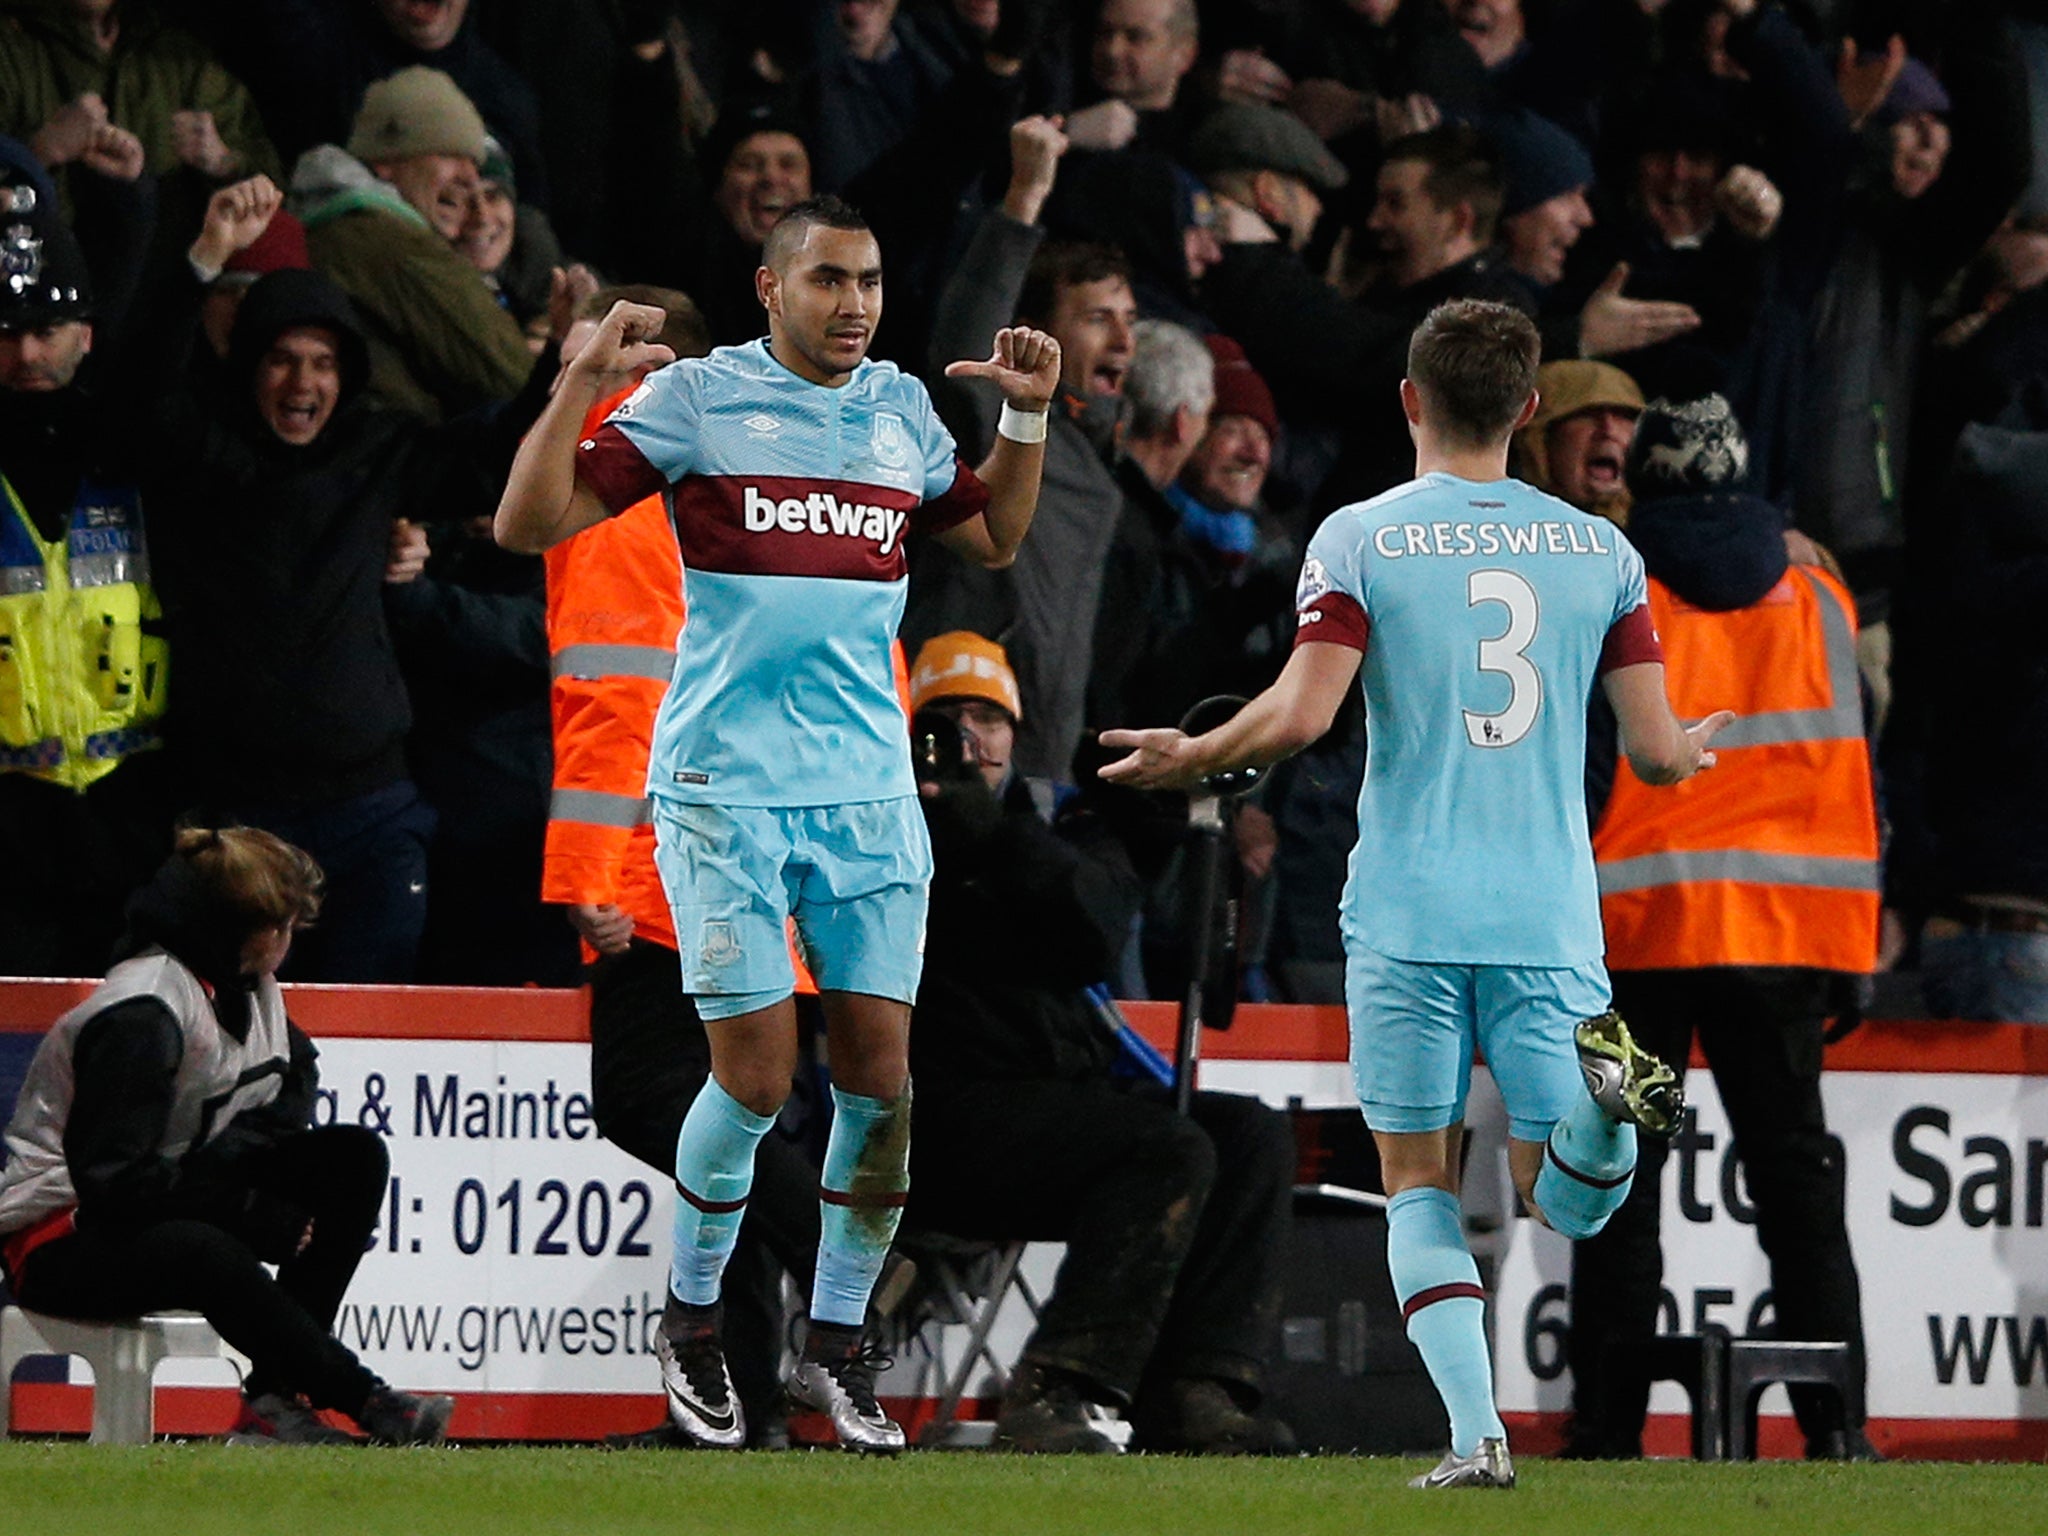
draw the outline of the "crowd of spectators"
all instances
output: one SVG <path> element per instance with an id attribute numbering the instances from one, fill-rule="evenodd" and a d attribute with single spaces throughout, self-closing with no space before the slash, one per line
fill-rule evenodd
<path id="1" fill-rule="evenodd" d="M 657 284 L 689 295 L 718 345 L 763 331 L 752 278 L 768 228 L 796 200 L 835 191 L 863 209 L 885 252 L 888 308 L 874 351 L 924 378 L 970 461 L 989 447 L 998 400 L 940 370 L 1016 320 L 1051 331 L 1064 353 L 1037 519 L 1015 566 L 993 573 L 915 548 L 904 645 L 969 630 L 1006 645 L 1022 692 L 1013 763 L 1041 816 L 1077 800 L 1115 834 L 1141 886 L 1116 990 L 1174 995 L 1185 967 L 1180 808 L 1094 785 L 1093 731 L 1170 722 L 1205 695 L 1255 692 L 1286 658 L 1299 553 L 1323 515 L 1413 474 L 1397 389 L 1413 324 L 1446 298 L 1504 299 L 1534 315 L 1545 339 L 1544 407 L 1519 440 L 1525 477 L 1626 527 L 1628 431 L 1647 402 L 1724 394 L 1751 446 L 1746 490 L 1780 510 L 1792 559 L 1833 564 L 1850 586 L 1887 827 L 1887 962 L 1923 967 L 1932 1009 L 2048 1019 L 2048 477 L 2048 55 L 2048 4 L 2019 0 L 770 0 L 0 0 L 0 869 L 0 941 L 0 974 L 100 974 L 119 931 L 121 899 L 160 862 L 180 814 L 233 818 L 300 843 L 329 871 L 327 915 L 293 952 L 288 979 L 566 984 L 578 976 L 573 930 L 539 898 L 550 767 L 543 563 L 493 547 L 485 519 L 581 308 L 600 284 Z M 1337 1000 L 1336 900 L 1365 746 L 1355 702 L 1326 740 L 1286 768 L 1236 818 L 1241 954 L 1255 996 Z"/>

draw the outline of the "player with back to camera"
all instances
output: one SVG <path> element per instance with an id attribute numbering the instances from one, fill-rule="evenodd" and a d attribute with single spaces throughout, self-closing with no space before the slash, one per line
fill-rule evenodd
<path id="1" fill-rule="evenodd" d="M 1509 436 L 1534 413 L 1539 336 L 1526 316 L 1499 304 L 1460 300 L 1437 307 L 1414 332 L 1400 394 L 1417 450 L 1417 479 L 1332 515 L 1313 538 L 1300 577 L 1296 647 L 1280 678 L 1224 725 L 1194 738 L 1175 730 L 1106 731 L 1103 744 L 1130 752 L 1101 770 L 1107 780 L 1141 787 L 1186 788 L 1223 769 L 1275 762 L 1321 737 L 1361 674 L 1369 725 L 1368 760 L 1342 913 L 1354 1084 L 1379 1151 L 1388 1203 L 1388 1261 L 1409 1330 L 1450 1415 L 1451 1450 L 1415 1487 L 1512 1487 L 1515 1476 L 1493 1394 L 1481 1289 L 1456 1202 L 1463 1114 L 1475 1045 L 1483 1050 L 1510 1113 L 1512 1173 L 1524 1201 L 1545 1224 L 1573 1238 L 1597 1232 L 1628 1192 L 1638 1129 L 1669 1135 L 1683 1103 L 1677 1074 L 1637 1046 L 1611 1005 L 1583 790 L 1587 702 L 1597 680 L 1614 706 L 1629 761 L 1645 782 L 1671 785 L 1714 763 L 1707 741 L 1734 718 L 1724 710 L 1687 729 L 1670 712 L 1641 559 L 1615 527 L 1506 477 Z"/>
<path id="2" fill-rule="evenodd" d="M 496 518 L 501 544 L 539 551 L 653 494 L 667 494 L 682 556 L 689 621 L 657 724 L 649 771 L 660 872 L 675 918 L 683 978 L 711 1037 L 712 1079 L 694 1100 L 680 1130 L 670 1298 L 656 1342 L 673 1422 L 694 1443 L 731 1448 L 745 1437 L 719 1340 L 718 1287 L 750 1188 L 755 1149 L 783 1102 L 796 1064 L 797 1034 L 785 920 L 793 915 L 825 1010 L 835 1109 L 820 1189 L 822 1229 L 808 1335 L 789 1389 L 793 1406 L 828 1413 L 842 1446 L 888 1454 L 905 1440 L 874 1399 L 875 1354 L 861 1339 L 866 1305 L 905 1201 L 909 1128 L 908 1027 L 919 976 L 931 859 L 892 670 L 891 645 L 904 609 L 904 535 L 929 532 L 967 560 L 1007 566 L 1027 531 L 1037 498 L 1048 407 L 1060 374 L 1057 342 L 1026 326 L 998 331 L 988 360 L 953 363 L 948 373 L 991 379 L 1006 399 L 994 448 L 977 473 L 961 462 L 921 383 L 866 357 L 882 308 L 882 261 L 875 237 L 850 206 L 822 197 L 793 206 L 769 234 L 756 280 L 770 336 L 656 370 L 588 437 L 583 416 L 624 375 L 656 357 L 663 311 L 621 302 L 603 320 L 519 452 Z"/>

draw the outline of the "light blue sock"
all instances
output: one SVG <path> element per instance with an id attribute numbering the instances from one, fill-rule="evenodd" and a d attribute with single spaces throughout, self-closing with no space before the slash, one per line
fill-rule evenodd
<path id="1" fill-rule="evenodd" d="M 1409 1338 L 1421 1355 L 1449 1415 L 1452 1449 L 1461 1456 L 1471 1455 L 1485 1438 L 1505 1438 L 1505 1430 L 1497 1413 L 1484 1326 L 1485 1294 L 1464 1236 L 1461 1209 L 1455 1196 L 1441 1189 L 1424 1187 L 1407 1189 L 1389 1199 L 1387 1253 L 1394 1291 L 1402 1306 Z"/>
<path id="2" fill-rule="evenodd" d="M 722 1273 L 733 1249 L 751 1187 L 756 1147 L 774 1123 L 774 1117 L 757 1115 L 735 1100 L 713 1078 L 708 1078 L 684 1117 L 676 1151 L 676 1200 L 669 1290 L 681 1301 L 700 1306 L 718 1302 Z"/>
<path id="3" fill-rule="evenodd" d="M 1614 1120 L 1587 1095 L 1582 1095 L 1571 1111 L 1553 1126 L 1534 1188 L 1536 1203 L 1550 1227 L 1576 1241 L 1596 1235 L 1628 1195 L 1637 1158 L 1636 1126 Z"/>
<path id="4" fill-rule="evenodd" d="M 897 1099 L 887 1101 L 843 1092 L 833 1087 L 834 1114 L 821 1175 L 821 1235 L 811 1308 L 812 1322 L 857 1328 L 864 1322 L 869 1297 L 895 1235 L 907 1193 L 911 1098 L 909 1086 Z"/>

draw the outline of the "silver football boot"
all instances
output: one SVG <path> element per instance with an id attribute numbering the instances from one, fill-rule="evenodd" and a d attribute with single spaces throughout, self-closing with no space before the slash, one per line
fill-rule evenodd
<path id="1" fill-rule="evenodd" d="M 1466 1487 L 1507 1489 L 1515 1486 L 1516 1477 L 1505 1439 L 1496 1438 L 1482 1439 L 1472 1455 L 1462 1457 L 1449 1450 L 1433 1470 L 1410 1480 L 1409 1486 L 1418 1489 L 1442 1489 Z"/>
<path id="2" fill-rule="evenodd" d="M 746 1432 L 743 1410 L 734 1390 L 717 1328 L 673 1328 L 666 1317 L 655 1331 L 655 1346 L 670 1419 L 679 1437 L 694 1446 L 710 1449 L 739 1449 L 745 1444 Z"/>
<path id="3" fill-rule="evenodd" d="M 853 1331 L 813 1327 L 785 1391 L 792 1409 L 819 1412 L 827 1416 L 843 1449 L 873 1455 L 896 1455 L 906 1447 L 905 1431 L 881 1409 L 874 1392 L 874 1375 L 888 1361 L 879 1344 L 864 1341 Z"/>

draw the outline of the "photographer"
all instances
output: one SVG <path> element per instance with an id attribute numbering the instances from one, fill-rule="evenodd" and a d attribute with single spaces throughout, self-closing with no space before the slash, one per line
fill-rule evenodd
<path id="1" fill-rule="evenodd" d="M 1113 1452 L 1093 1407 L 1126 1407 L 1138 1448 L 1236 1454 L 1291 1448 L 1286 1427 L 1259 1413 L 1265 1357 L 1279 1302 L 1276 1262 L 1288 1217 L 1294 1150 L 1286 1119 L 1245 1096 L 1199 1093 L 1190 1118 L 1112 1076 L 1117 1041 L 1083 991 L 1110 973 L 1139 900 L 1138 882 L 1120 847 L 1085 807 L 1047 828 L 1009 763 L 1021 702 L 1003 647 L 963 631 L 928 641 L 912 666 L 913 744 L 936 869 L 912 1051 L 915 1097 L 909 1224 L 966 1238 L 1065 1241 L 1068 1253 L 1005 1396 L 994 1437 L 998 1448 L 1050 1452 Z"/>

